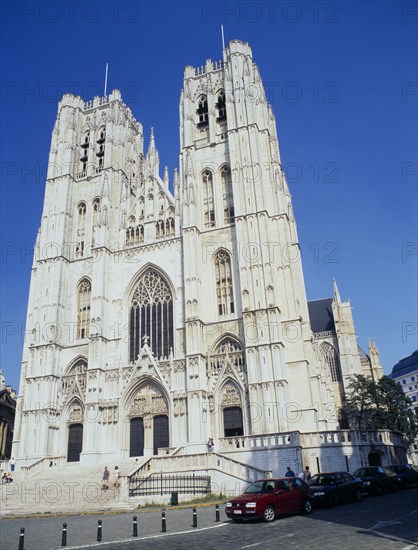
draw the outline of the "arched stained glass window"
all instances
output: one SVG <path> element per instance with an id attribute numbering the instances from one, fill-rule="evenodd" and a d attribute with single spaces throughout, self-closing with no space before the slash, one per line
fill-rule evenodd
<path id="1" fill-rule="evenodd" d="M 147 342 L 156 358 L 168 358 L 174 342 L 173 321 L 173 299 L 169 285 L 163 277 L 155 270 L 149 269 L 142 277 L 133 295 L 130 308 L 130 361 L 135 361 L 144 342 Z"/>
<path id="2" fill-rule="evenodd" d="M 234 307 L 233 290 L 232 279 L 231 262 L 230 255 L 225 250 L 221 250 L 216 254 L 215 259 L 216 292 L 217 296 L 218 314 L 223 315 L 234 313 Z"/>
<path id="3" fill-rule="evenodd" d="M 328 368 L 333 382 L 340 382 L 342 379 L 341 371 L 338 357 L 335 348 L 330 344 L 324 341 L 320 346 L 320 350 L 323 359 Z"/>

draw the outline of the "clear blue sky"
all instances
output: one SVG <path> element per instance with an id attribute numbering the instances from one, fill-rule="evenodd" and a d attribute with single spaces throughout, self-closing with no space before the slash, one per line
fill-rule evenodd
<path id="1" fill-rule="evenodd" d="M 360 345 L 367 350 L 367 337 L 376 339 L 386 374 L 399 359 L 418 348 L 416 331 L 417 315 L 417 129 L 416 118 L 417 90 L 417 23 L 415 2 L 318 2 L 314 1 L 278 2 L 174 2 L 96 1 L 68 3 L 55 1 L 22 3 L 2 0 L 1 190 L 2 240 L 1 286 L 2 364 L 8 384 L 18 385 L 33 247 L 41 215 L 51 133 L 60 96 L 70 90 L 87 100 L 103 91 L 105 62 L 109 62 L 109 88 L 118 87 L 137 119 L 143 123 L 147 144 L 150 127 L 154 127 L 162 165 L 168 164 L 171 177 L 179 155 L 178 104 L 184 65 L 202 65 L 207 58 L 221 59 L 220 24 L 224 24 L 226 41 L 239 37 L 251 45 L 276 116 L 282 160 L 287 172 L 299 231 L 308 299 L 332 296 L 332 278 L 336 277 L 342 298 L 351 300 Z"/>

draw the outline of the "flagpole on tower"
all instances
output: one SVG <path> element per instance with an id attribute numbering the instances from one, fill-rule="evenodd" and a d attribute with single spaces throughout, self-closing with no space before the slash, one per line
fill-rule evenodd
<path id="1" fill-rule="evenodd" d="M 108 95 L 107 94 L 107 88 L 108 72 L 108 63 L 106 63 L 105 77 L 104 90 L 104 96 Z"/>
<path id="2" fill-rule="evenodd" d="M 225 48 L 224 33 L 224 29 L 222 24 L 221 26 L 221 30 L 222 40 L 222 47 L 224 51 Z"/>

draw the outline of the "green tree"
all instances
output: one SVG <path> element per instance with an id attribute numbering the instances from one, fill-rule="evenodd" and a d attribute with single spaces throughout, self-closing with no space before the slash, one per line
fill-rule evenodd
<path id="1" fill-rule="evenodd" d="M 362 375 L 354 375 L 352 378 L 348 387 L 348 391 L 343 409 L 343 414 L 349 425 L 352 429 L 369 429 L 371 426 L 371 419 L 373 415 L 374 399 L 374 384 L 372 380 Z"/>
<path id="2" fill-rule="evenodd" d="M 387 376 L 383 376 L 377 383 L 362 375 L 354 375 L 348 387 L 343 413 L 352 429 L 382 429 L 401 432 L 409 442 L 412 442 L 418 433 L 418 426 L 412 407 L 412 402 L 404 393 L 400 385 Z"/>
<path id="3" fill-rule="evenodd" d="M 405 395 L 401 386 L 393 380 L 387 376 L 383 376 L 379 381 L 377 385 L 376 406 L 375 420 L 376 424 L 385 428 L 398 431 L 404 434 L 411 443 L 418 433 L 418 427 L 415 415 L 412 408 L 412 402 L 410 398 Z"/>

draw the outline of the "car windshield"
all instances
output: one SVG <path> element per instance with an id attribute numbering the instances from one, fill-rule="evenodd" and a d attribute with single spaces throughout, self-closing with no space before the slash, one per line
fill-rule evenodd
<path id="1" fill-rule="evenodd" d="M 333 484 L 335 483 L 335 475 L 331 474 L 317 474 L 312 477 L 309 481 L 309 485 L 321 485 L 323 486 Z"/>
<path id="2" fill-rule="evenodd" d="M 274 490 L 274 482 L 270 481 L 258 481 L 260 482 L 255 482 L 249 485 L 245 491 L 244 490 L 244 494 L 245 494 L 252 493 L 250 494 L 259 493 L 264 493 L 273 492 Z"/>
<path id="3" fill-rule="evenodd" d="M 359 469 L 358 469 L 354 472 L 354 476 L 363 477 L 372 477 L 377 475 L 378 471 L 376 468 L 361 468 Z"/>

